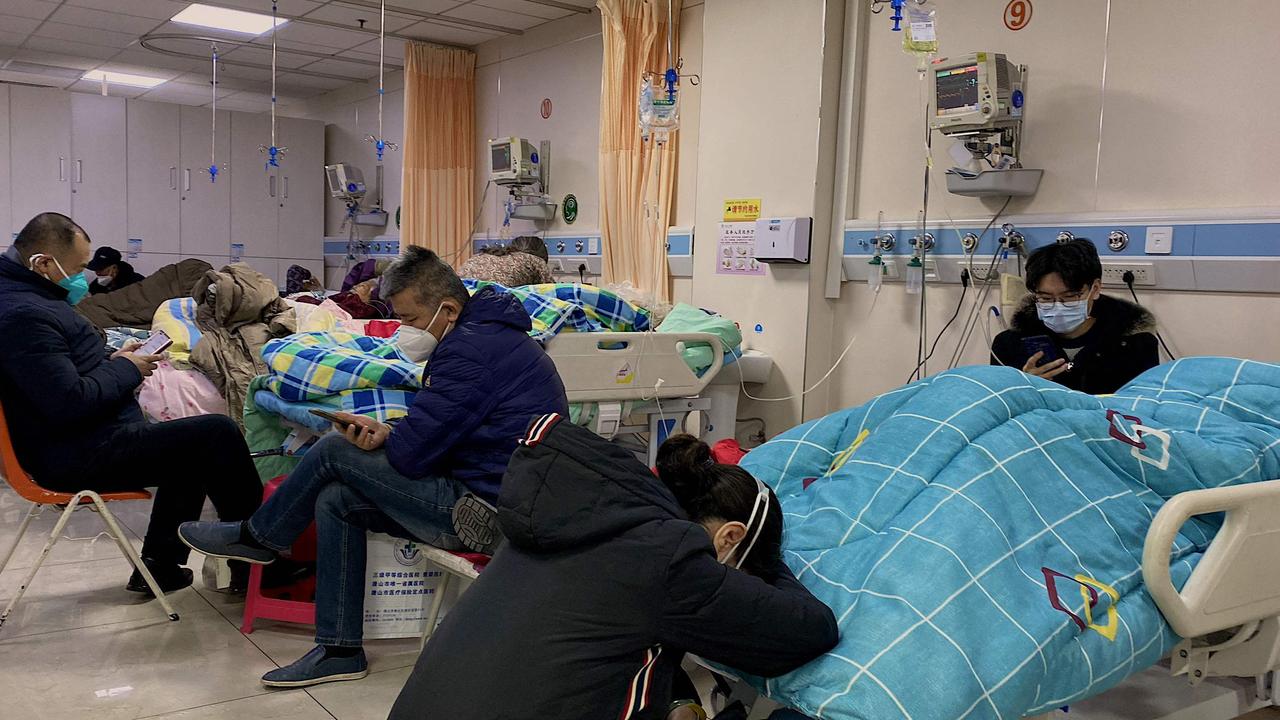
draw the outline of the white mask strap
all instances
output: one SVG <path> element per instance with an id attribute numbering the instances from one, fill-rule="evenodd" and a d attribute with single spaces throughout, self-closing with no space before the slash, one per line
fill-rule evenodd
<path id="1" fill-rule="evenodd" d="M 769 488 L 757 478 L 756 482 L 758 489 L 758 493 L 753 503 L 753 507 L 746 526 L 749 531 L 759 514 L 759 521 L 749 543 L 740 555 L 734 567 L 740 569 L 759 537 L 767 520 L 769 501 Z"/>

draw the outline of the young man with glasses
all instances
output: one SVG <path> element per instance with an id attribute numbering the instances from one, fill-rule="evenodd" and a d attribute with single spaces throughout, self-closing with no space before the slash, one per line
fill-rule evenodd
<path id="1" fill-rule="evenodd" d="M 1009 366 L 1090 394 L 1111 394 L 1135 377 L 1159 363 L 1155 316 L 1139 305 L 1101 294 L 1102 266 L 1094 243 L 1079 237 L 1073 241 L 1041 247 L 1028 257 L 1025 282 L 1031 293 L 1012 316 L 1010 329 L 999 334 L 992 343 L 992 364 Z"/>

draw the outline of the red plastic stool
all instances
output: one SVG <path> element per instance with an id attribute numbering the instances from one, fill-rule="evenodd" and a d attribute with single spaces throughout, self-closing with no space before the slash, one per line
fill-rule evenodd
<path id="1" fill-rule="evenodd" d="M 261 591 L 263 565 L 252 564 L 251 567 L 241 631 L 244 635 L 252 633 L 254 619 L 270 619 L 310 625 L 315 625 L 315 603 L 310 601 L 264 596 Z M 316 529 L 313 522 L 292 547 L 291 556 L 295 561 L 314 561 L 317 553 Z M 313 576 L 292 586 L 275 591 L 282 595 L 313 597 L 315 580 Z M 269 481 L 264 488 L 264 502 L 287 477 L 280 476 Z"/>

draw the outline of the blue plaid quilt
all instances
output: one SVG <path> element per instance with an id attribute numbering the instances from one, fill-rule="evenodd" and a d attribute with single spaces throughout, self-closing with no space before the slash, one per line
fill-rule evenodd
<path id="1" fill-rule="evenodd" d="M 283 399 L 292 402 L 312 401 L 354 390 L 391 389 L 420 389 L 424 366 L 409 361 L 400 354 L 391 339 L 375 338 L 340 332 L 297 333 L 288 337 L 269 341 L 263 348 L 263 358 L 269 368 L 268 389 Z"/>
<path id="2" fill-rule="evenodd" d="M 795 427 L 747 455 L 741 465 L 775 489 L 785 516 L 784 556 L 801 581 L 835 611 L 843 635 L 836 649 L 792 674 L 755 684 L 769 695 L 813 717 L 841 720 L 1012 718 L 1041 713 L 1102 692 L 1167 655 L 1177 640 L 1144 588 L 1140 568 L 1146 531 L 1164 501 L 1187 490 L 1280 478 L 1280 366 L 1228 358 L 1192 358 L 1151 369 L 1111 397 L 1088 396 L 1007 368 L 977 367 L 948 372 L 876 397 L 868 403 Z M 1219 528 L 1219 516 L 1202 516 L 1185 524 L 1171 552 L 1172 577 L 1180 588 Z"/>
<path id="3" fill-rule="evenodd" d="M 510 294 L 522 302 L 533 323 L 533 329 L 529 334 L 535 339 L 544 343 L 563 331 L 584 332 L 612 331 L 617 332 L 648 331 L 651 326 L 650 312 L 631 304 L 610 291 L 592 286 L 566 283 L 534 285 L 510 288 L 494 283 L 464 279 L 464 283 L 472 294 L 486 285 Z"/>

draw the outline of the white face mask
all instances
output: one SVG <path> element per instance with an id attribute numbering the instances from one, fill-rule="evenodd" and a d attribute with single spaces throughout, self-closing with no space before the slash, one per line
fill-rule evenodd
<path id="1" fill-rule="evenodd" d="M 112 276 L 97 276 L 95 279 L 95 283 L 103 287 L 107 287 L 111 285 L 113 280 Z"/>
<path id="2" fill-rule="evenodd" d="M 437 347 L 439 340 L 429 331 L 406 325 L 403 325 L 399 328 L 395 342 L 397 349 L 411 361 L 415 363 L 423 363 L 427 361 Z M 433 316 L 427 327 L 431 328 L 443 308 L 442 304 Z M 444 330 L 446 335 L 452 327 L 452 323 Z"/>

